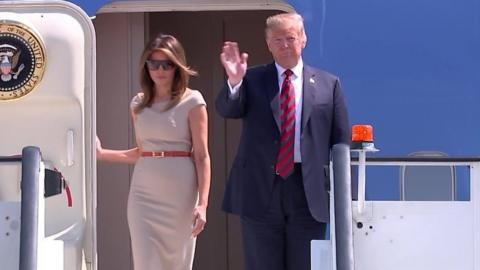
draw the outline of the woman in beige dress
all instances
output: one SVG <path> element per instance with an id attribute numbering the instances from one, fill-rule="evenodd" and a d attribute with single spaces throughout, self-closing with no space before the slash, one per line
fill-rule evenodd
<path id="1" fill-rule="evenodd" d="M 203 231 L 205 225 L 211 172 L 207 141 L 208 131 L 206 104 L 200 92 L 188 88 L 188 78 L 196 73 L 187 66 L 183 48 L 174 36 L 160 34 L 152 40 L 143 51 L 140 66 L 141 92 L 132 99 L 131 108 L 137 143 L 137 148 L 125 150 L 112 150 L 103 148 L 97 139 L 97 158 L 101 160 L 135 164 L 128 200 L 127 215 L 131 238 L 134 270 L 192 270 L 196 236 Z"/>

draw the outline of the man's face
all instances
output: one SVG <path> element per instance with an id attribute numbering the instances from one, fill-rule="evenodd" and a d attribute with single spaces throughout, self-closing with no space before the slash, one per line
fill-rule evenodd
<path id="1" fill-rule="evenodd" d="M 298 62 L 301 56 L 302 51 L 305 47 L 306 41 L 300 30 L 299 26 L 292 22 L 288 21 L 282 25 L 272 29 L 267 30 L 267 35 L 266 39 L 268 48 L 272 55 L 274 59 L 278 64 L 284 68 L 289 69 L 294 67 Z"/>

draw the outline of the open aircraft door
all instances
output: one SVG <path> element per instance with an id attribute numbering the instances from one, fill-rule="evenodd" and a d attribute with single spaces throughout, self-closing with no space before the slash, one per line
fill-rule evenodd
<path id="1" fill-rule="evenodd" d="M 0 1 L 0 188 L 0 268 L 4 270 L 63 269 L 96 269 L 96 191 L 95 130 L 95 39 L 93 27 L 89 17 L 78 7 L 66 1 Z"/>

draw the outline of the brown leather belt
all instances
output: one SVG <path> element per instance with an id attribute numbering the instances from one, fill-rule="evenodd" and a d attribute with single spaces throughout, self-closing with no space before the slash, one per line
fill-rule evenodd
<path id="1" fill-rule="evenodd" d="M 168 157 L 189 157 L 193 154 L 191 152 L 183 151 L 166 151 L 150 152 L 146 151 L 148 152 L 142 152 L 141 155 L 143 157 L 155 157 L 159 158 Z"/>

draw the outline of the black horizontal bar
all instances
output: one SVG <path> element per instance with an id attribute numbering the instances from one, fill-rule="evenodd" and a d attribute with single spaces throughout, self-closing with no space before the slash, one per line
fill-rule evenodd
<path id="1" fill-rule="evenodd" d="M 21 162 L 22 160 L 22 156 L 20 155 L 16 155 L 14 156 L 0 156 L 0 162 Z"/>

